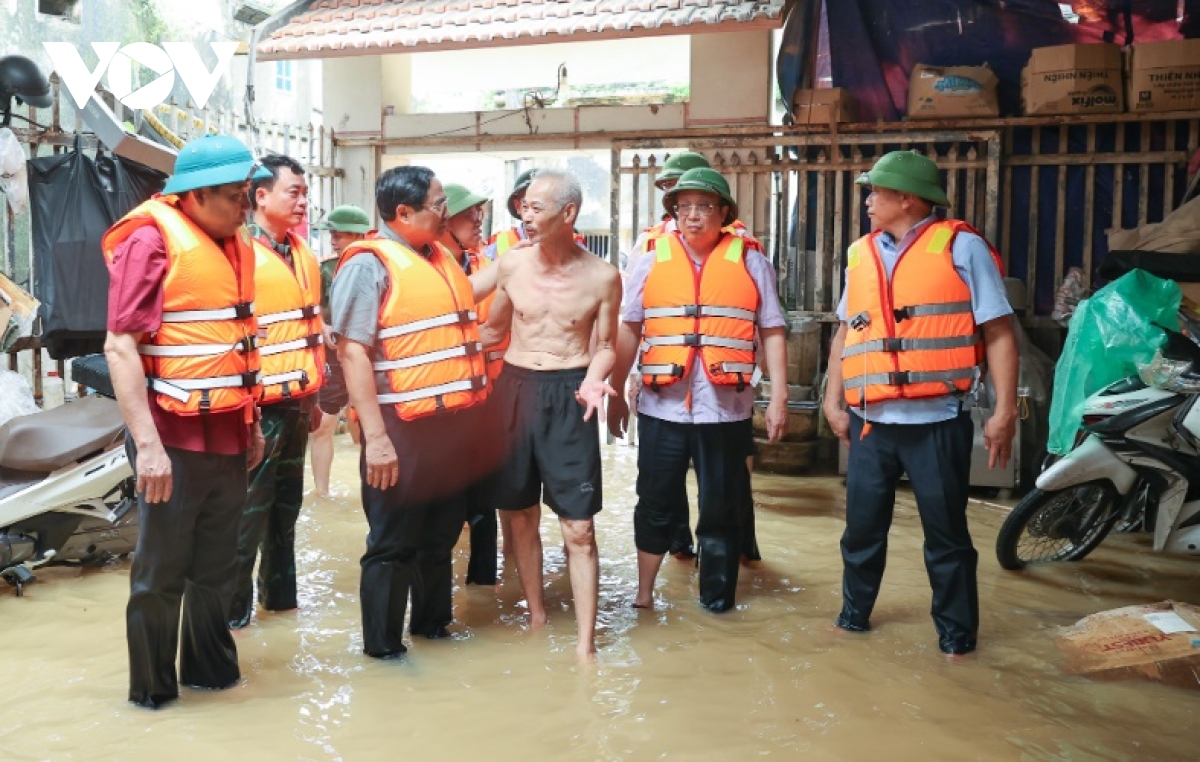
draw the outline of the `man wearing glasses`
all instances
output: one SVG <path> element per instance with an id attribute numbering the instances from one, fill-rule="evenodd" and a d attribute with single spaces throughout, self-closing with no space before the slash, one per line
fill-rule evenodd
<path id="1" fill-rule="evenodd" d="M 873 231 L 849 246 L 839 313 L 842 322 L 831 344 L 824 411 L 833 432 L 849 445 L 846 527 L 840 544 L 844 563 L 843 605 L 835 626 L 851 632 L 866 632 L 883 576 L 896 486 L 906 472 L 915 497 L 925 537 L 924 558 L 933 591 L 932 612 L 941 651 L 954 657 L 976 649 L 979 619 L 976 574 L 977 559 L 966 520 L 973 429 L 969 405 L 980 379 L 984 360 L 995 389 L 996 406 L 983 431 L 991 466 L 1006 464 L 1015 430 L 1018 355 L 997 253 L 965 222 L 937 218 L 933 209 L 950 205 L 935 162 L 911 150 L 886 153 L 856 182 L 870 191 L 865 202 Z"/>
<path id="2" fill-rule="evenodd" d="M 261 459 L 263 441 L 257 414 L 260 357 L 256 345 L 254 253 L 244 224 L 250 180 L 266 174 L 243 143 L 227 135 L 212 135 L 185 144 L 163 192 L 134 209 L 107 232 L 101 243 L 110 274 L 106 355 L 117 399 L 127 426 L 127 447 L 136 476 L 139 536 L 131 572 L 131 592 L 126 614 L 130 669 L 130 702 L 156 709 L 177 698 L 179 685 L 221 690 L 236 685 L 240 675 L 235 644 L 226 624 L 234 583 L 238 525 L 247 490 L 247 471 Z"/>
<path id="3" fill-rule="evenodd" d="M 407 652 L 402 637 L 410 593 L 413 600 L 409 628 L 412 637 L 449 638 L 452 619 L 452 551 L 467 515 L 467 492 L 472 476 L 459 465 L 474 433 L 475 409 L 490 393 L 474 305 L 492 289 L 495 267 L 470 276 L 438 242 L 445 232 L 448 198 L 432 170 L 422 166 L 403 166 L 384 171 L 376 183 L 376 204 L 384 225 L 377 236 L 350 245 L 343 253 L 330 292 L 330 319 L 351 402 L 360 420 L 362 441 L 362 500 L 369 526 L 360 586 L 365 654 L 377 658 L 395 658 Z"/>
<path id="4" fill-rule="evenodd" d="M 613 378 L 623 380 L 637 360 L 643 383 L 638 399 L 639 462 L 634 526 L 640 576 L 635 607 L 652 607 L 655 577 L 670 546 L 679 503 L 686 499 L 686 476 L 690 462 L 694 465 L 699 486 L 699 519 L 697 528 L 700 604 L 713 613 L 733 608 L 745 525 L 741 517 L 751 494 L 747 462 L 754 440 L 751 426 L 754 392 L 750 382 L 756 366 L 756 334 L 761 337 L 768 373 L 775 382 L 766 415 L 769 438 L 774 442 L 782 435 L 787 415 L 785 321 L 778 299 L 773 271 L 763 254 L 727 227 L 738 215 L 725 178 L 709 167 L 688 169 L 663 199 L 663 206 L 677 222 L 677 232 L 656 239 L 653 252 L 639 259 L 627 277 L 628 296 L 624 309 Z M 609 427 L 614 436 L 622 436 L 630 413 L 622 393 L 609 399 Z"/>

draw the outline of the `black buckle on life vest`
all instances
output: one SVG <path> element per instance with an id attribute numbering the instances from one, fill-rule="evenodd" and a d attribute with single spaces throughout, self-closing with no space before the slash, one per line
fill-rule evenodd
<path id="1" fill-rule="evenodd" d="M 299 386 L 302 391 L 309 385 L 310 381 L 306 370 L 301 370 L 301 377 L 298 381 Z"/>
<path id="2" fill-rule="evenodd" d="M 692 347 L 698 347 L 700 344 L 701 334 L 683 334 L 683 346 Z"/>
<path id="3" fill-rule="evenodd" d="M 244 302 L 233 305 L 233 309 L 235 310 L 235 317 L 238 319 L 246 319 L 253 316 L 253 304 L 248 302 Z"/>
<path id="4" fill-rule="evenodd" d="M 882 339 L 883 345 L 883 351 L 892 352 L 898 352 L 902 350 L 902 344 L 903 340 L 898 338 L 888 338 Z"/>
<path id="5" fill-rule="evenodd" d="M 458 311 L 457 313 L 460 324 L 466 324 L 470 322 L 471 318 L 470 319 L 471 310 L 467 309 Z"/>
<path id="6" fill-rule="evenodd" d="M 258 384 L 259 382 L 260 375 L 258 371 L 252 371 L 240 374 L 241 378 L 241 386 L 244 388 L 251 388 Z"/>
<path id="7" fill-rule="evenodd" d="M 909 313 L 909 307 L 903 307 L 905 308 L 894 309 L 893 312 L 895 322 L 899 323 L 913 316 Z"/>
<path id="8" fill-rule="evenodd" d="M 480 354 L 484 351 L 481 347 L 481 345 L 475 342 L 470 342 L 464 345 L 465 355 L 467 357 L 471 357 Z"/>
<path id="9" fill-rule="evenodd" d="M 683 305 L 684 312 L 684 316 L 691 318 L 699 317 L 700 313 L 700 305 L 696 304 Z"/>
<path id="10" fill-rule="evenodd" d="M 211 403 L 210 394 L 208 389 L 200 389 L 200 393 L 199 412 L 204 413 L 208 413 L 211 408 Z"/>
<path id="11" fill-rule="evenodd" d="M 305 344 L 307 348 L 314 348 L 321 345 L 323 341 L 321 334 L 311 334 L 305 338 Z"/>
<path id="12" fill-rule="evenodd" d="M 257 348 L 257 335 L 248 335 L 239 340 L 234 347 L 243 353 L 247 353 L 253 351 Z"/>
<path id="13" fill-rule="evenodd" d="M 309 319 L 316 317 L 319 313 L 319 307 L 316 305 L 306 305 L 301 308 L 301 314 L 302 318 Z"/>
<path id="14" fill-rule="evenodd" d="M 889 381 L 890 385 L 905 385 L 910 383 L 910 372 L 904 371 L 889 373 Z"/>
<path id="15" fill-rule="evenodd" d="M 486 376 L 482 376 L 480 377 L 473 377 L 470 379 L 471 387 L 471 391 L 479 391 L 486 388 L 487 382 Z"/>

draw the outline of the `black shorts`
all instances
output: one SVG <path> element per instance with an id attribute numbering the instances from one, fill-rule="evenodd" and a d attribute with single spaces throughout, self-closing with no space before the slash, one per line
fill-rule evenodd
<path id="1" fill-rule="evenodd" d="M 601 510 L 602 496 L 598 415 L 583 422 L 584 407 L 575 398 L 575 393 L 586 376 L 585 368 L 554 371 L 537 371 L 506 364 L 488 404 L 500 429 L 507 455 L 494 483 L 497 505 L 502 510 L 524 509 L 544 502 L 562 519 L 589 519 Z"/>

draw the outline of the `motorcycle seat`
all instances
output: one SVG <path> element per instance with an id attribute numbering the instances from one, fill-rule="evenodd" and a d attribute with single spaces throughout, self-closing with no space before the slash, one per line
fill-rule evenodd
<path id="1" fill-rule="evenodd" d="M 11 419 L 0 428 L 0 467 L 17 471 L 49 473 L 72 463 L 90 453 L 104 448 L 118 441 L 124 430 L 124 422 L 116 400 L 96 395 L 91 395 L 49 410 Z"/>

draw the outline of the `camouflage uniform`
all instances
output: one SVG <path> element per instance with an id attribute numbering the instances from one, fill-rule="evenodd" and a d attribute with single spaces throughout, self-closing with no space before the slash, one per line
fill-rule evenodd
<path id="1" fill-rule="evenodd" d="M 295 563 L 295 529 L 303 499 L 304 464 L 312 402 L 306 399 L 301 402 L 280 403 L 263 407 L 261 425 L 265 441 L 263 461 L 252 471 L 239 533 L 235 590 L 230 610 L 230 627 L 242 627 L 250 621 L 254 604 L 253 571 L 256 557 L 261 549 L 261 559 L 257 576 L 258 600 L 266 610 L 280 611 L 294 609 L 298 606 Z"/>

